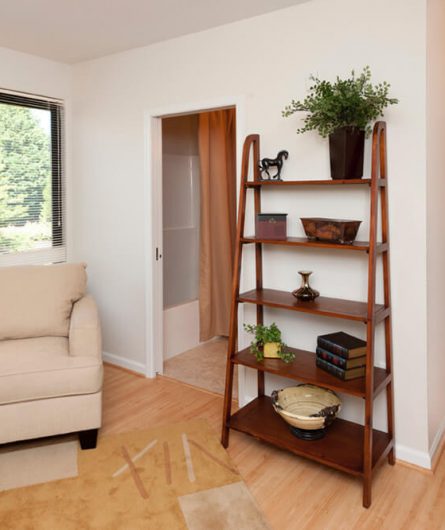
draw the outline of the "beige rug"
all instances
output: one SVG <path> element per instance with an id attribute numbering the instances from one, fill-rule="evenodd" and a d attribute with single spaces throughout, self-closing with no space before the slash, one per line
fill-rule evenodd
<path id="1" fill-rule="evenodd" d="M 165 361 L 164 366 L 164 375 L 173 379 L 220 394 L 224 394 L 225 385 L 226 365 L 228 340 L 225 338 L 219 338 L 207 342 Z M 235 367 L 233 394 L 233 398 L 237 400 L 237 388 L 238 384 L 237 371 L 236 365 Z"/>
<path id="2" fill-rule="evenodd" d="M 38 446 L 26 449 L 3 451 L 0 455 L 0 473 L 3 477 L 3 485 L 23 485 L 27 480 L 26 473 L 18 468 L 33 468 L 28 477 L 35 485 L 0 492 L 0 529 L 59 530 L 101 529 L 205 530 L 266 530 L 268 527 L 247 488 L 215 434 L 203 419 L 171 426 L 100 437 L 97 450 L 83 451 L 77 449 L 77 477 L 36 484 L 43 475 L 47 479 L 74 473 L 69 454 L 73 452 L 73 441 L 68 441 L 65 449 L 60 446 L 49 450 Z M 69 463 L 62 456 L 64 450 Z M 14 476 L 21 476 L 18 483 Z"/>
<path id="3" fill-rule="evenodd" d="M 11 489 L 78 476 L 77 460 L 78 442 L 77 436 L 64 436 L 46 440 L 21 443 L 0 447 L 0 492 Z"/>

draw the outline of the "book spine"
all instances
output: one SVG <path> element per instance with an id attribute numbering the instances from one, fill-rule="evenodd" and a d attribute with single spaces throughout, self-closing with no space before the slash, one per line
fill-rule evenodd
<path id="1" fill-rule="evenodd" d="M 318 337 L 317 339 L 317 343 L 320 348 L 327 350 L 333 353 L 346 359 L 350 358 L 349 357 L 349 350 L 322 337 Z"/>
<path id="2" fill-rule="evenodd" d="M 319 347 L 316 347 L 316 353 L 317 357 L 326 361 L 344 370 L 348 369 L 348 360 L 343 357 L 334 354 L 330 352 Z"/>
<path id="3" fill-rule="evenodd" d="M 330 373 L 336 377 L 340 379 L 345 380 L 345 370 L 333 365 L 326 361 L 317 357 L 316 360 L 316 365 L 320 368 Z"/>

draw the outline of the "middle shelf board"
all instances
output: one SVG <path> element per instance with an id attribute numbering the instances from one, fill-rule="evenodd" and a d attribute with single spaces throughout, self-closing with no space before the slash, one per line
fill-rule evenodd
<path id="1" fill-rule="evenodd" d="M 350 244 L 343 244 L 332 242 L 313 240 L 311 240 L 305 237 L 288 237 L 285 239 L 275 239 L 275 240 L 260 238 L 253 236 L 242 237 L 241 242 L 245 244 L 257 243 L 286 246 L 296 246 L 331 249 L 350 251 L 360 251 L 369 252 L 369 242 L 365 241 L 355 241 Z M 388 247 L 387 243 L 377 243 L 376 248 L 377 254 L 386 251 Z"/>
<path id="2" fill-rule="evenodd" d="M 363 398 L 366 394 L 365 377 L 358 378 L 348 381 L 344 381 L 317 367 L 315 361 L 315 354 L 311 352 L 288 347 L 289 350 L 295 353 L 295 360 L 291 363 L 285 363 L 280 359 L 268 359 L 258 362 L 253 354 L 247 348 L 234 355 L 232 359 L 233 363 L 241 365 L 261 371 L 274 374 L 283 377 L 296 380 L 305 383 L 310 383 L 336 391 Z M 374 396 L 378 395 L 380 391 L 384 389 L 391 379 L 391 375 L 387 373 L 385 369 L 374 367 Z"/>
<path id="3" fill-rule="evenodd" d="M 294 297 L 291 292 L 272 289 L 254 289 L 239 295 L 239 302 L 246 303 L 251 303 L 268 307 L 290 310 L 331 317 L 364 322 L 368 322 L 367 309 L 367 303 L 342 299 L 325 297 L 321 296 L 312 301 L 301 301 Z M 375 304 L 374 317 L 375 321 L 378 322 L 389 316 L 389 310 L 383 304 Z"/>

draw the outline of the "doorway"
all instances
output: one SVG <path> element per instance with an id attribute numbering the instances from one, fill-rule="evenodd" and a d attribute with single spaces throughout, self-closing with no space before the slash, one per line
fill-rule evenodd
<path id="1" fill-rule="evenodd" d="M 230 297 L 235 239 L 236 213 L 236 117 L 235 108 L 226 108 L 162 118 L 162 329 L 162 358 L 164 375 L 217 393 L 223 393 L 230 311 Z"/>

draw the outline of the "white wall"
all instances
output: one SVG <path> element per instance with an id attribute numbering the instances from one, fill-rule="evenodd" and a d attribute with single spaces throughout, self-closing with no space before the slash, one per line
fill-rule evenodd
<path id="1" fill-rule="evenodd" d="M 425 0 L 335 0 L 317 0 L 282 11 L 74 66 L 75 121 L 74 136 L 76 189 L 74 198 L 76 211 L 75 256 L 89 263 L 92 288 L 101 305 L 105 336 L 105 349 L 134 363 L 145 363 L 144 232 L 147 198 L 143 196 L 145 155 L 144 130 L 145 110 L 228 96 L 245 96 L 246 131 L 261 133 L 263 156 L 275 155 L 280 148 L 290 151 L 283 178 L 328 178 L 328 146 L 317 134 L 295 135 L 298 119 L 282 119 L 280 110 L 294 97 L 304 97 L 310 72 L 329 78 L 347 75 L 353 67 L 360 69 L 369 63 L 375 80 L 392 82 L 392 94 L 400 99 L 400 104 L 386 113 L 388 125 L 390 215 L 392 248 L 393 314 L 396 428 L 399 457 L 424 464 L 428 449 L 426 370 L 426 220 L 425 123 L 426 17 Z M 297 285 L 297 269 L 314 269 L 313 284 L 324 295 L 365 300 L 366 294 L 366 258 L 314 250 L 294 250 L 274 248 L 265 253 L 266 286 L 291 290 Z M 289 211 L 289 231 L 292 236 L 302 233 L 298 218 L 305 215 L 337 216 L 364 219 L 368 214 L 366 190 L 308 190 L 269 193 L 262 210 Z M 269 318 L 280 318 L 287 343 L 312 349 L 317 332 L 341 329 L 363 334 L 365 329 L 338 321 L 273 313 Z M 346 400 L 344 415 L 361 419 L 361 410 L 356 401 Z M 378 402 L 377 427 L 384 425 L 384 403 Z M 246 284 L 252 285 L 251 267 L 245 266 Z M 254 320 L 253 309 L 246 310 L 246 321 Z M 366 238 L 367 222 L 361 228 L 359 238 Z M 376 359 L 383 361 L 382 341 Z M 250 381 L 247 392 L 254 392 Z"/>
<path id="2" fill-rule="evenodd" d="M 434 454 L 445 428 L 445 348 L 444 302 L 445 294 L 445 239 L 444 235 L 445 219 L 444 201 L 445 197 L 445 111 L 444 95 L 445 91 L 445 3 L 441 0 L 428 0 L 427 27 L 427 161 L 427 241 L 428 245 L 427 264 L 428 342 L 428 389 L 429 411 L 429 438 L 430 454 Z"/>
<path id="3" fill-rule="evenodd" d="M 0 87 L 4 89 L 16 90 L 33 94 L 59 98 L 68 99 L 71 91 L 71 70 L 70 66 L 8 49 L 4 48 L 0 48 Z"/>

